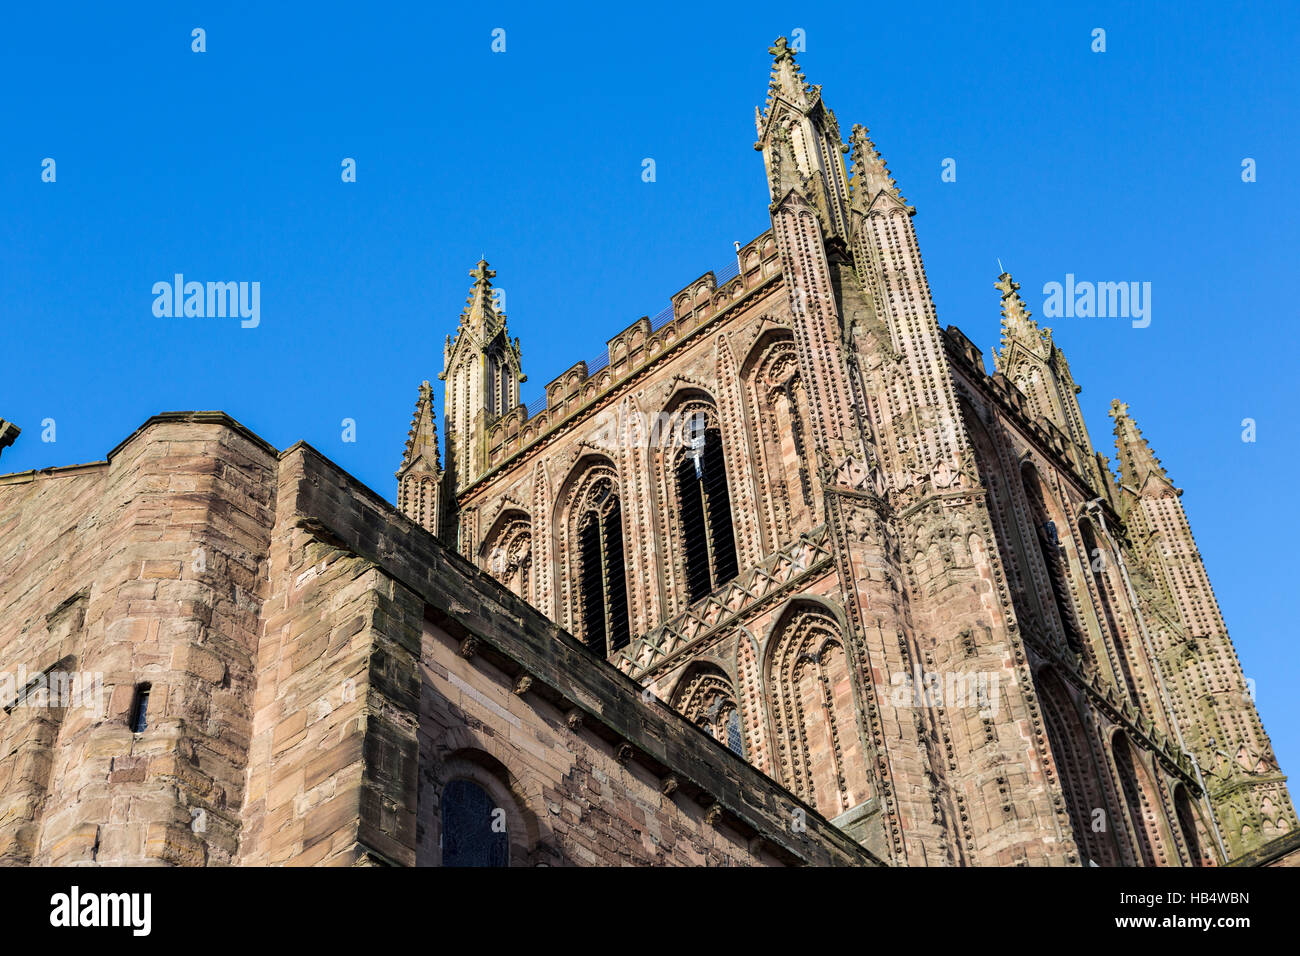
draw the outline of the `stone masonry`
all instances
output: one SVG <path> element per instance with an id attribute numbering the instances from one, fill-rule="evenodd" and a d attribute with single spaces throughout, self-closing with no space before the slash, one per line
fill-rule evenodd
<path id="1" fill-rule="evenodd" d="M 439 797 L 449 779 L 474 780 L 504 813 L 512 865 L 872 865 L 872 855 L 793 796 L 661 703 L 644 697 L 631 681 L 305 444 L 280 453 L 220 412 L 156 415 L 99 463 L 0 476 L 0 672 L 27 675 L 0 711 L 0 862 L 11 864 L 334 865 L 427 865 L 441 862 Z M 67 700 L 65 674 L 94 675 L 103 693 Z M 145 727 L 134 726 L 142 686 L 149 685 Z"/>

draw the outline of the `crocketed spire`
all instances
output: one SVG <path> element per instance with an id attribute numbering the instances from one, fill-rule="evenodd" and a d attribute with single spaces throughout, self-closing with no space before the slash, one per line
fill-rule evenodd
<path id="1" fill-rule="evenodd" d="M 1149 478 L 1154 475 L 1167 484 L 1172 484 L 1160 461 L 1154 454 L 1135 422 L 1128 414 L 1128 405 L 1115 399 L 1111 404 L 1109 415 L 1115 420 L 1115 438 L 1119 461 L 1121 483 L 1141 494 Z"/>
<path id="2" fill-rule="evenodd" d="M 1020 284 L 1013 281 L 1009 272 L 1002 272 L 994 287 L 1001 292 L 1002 299 L 1001 344 L 1004 358 L 1013 344 L 1018 342 L 1034 354 L 1046 359 L 1050 358 L 1052 352 L 1051 329 L 1040 329 L 1019 294 Z"/>
<path id="3" fill-rule="evenodd" d="M 852 151 L 852 207 L 865 213 L 882 191 L 905 206 L 907 201 L 901 196 L 882 156 L 870 138 L 866 127 L 856 123 L 851 129 L 850 144 Z"/>
<path id="4" fill-rule="evenodd" d="M 396 474 L 399 478 L 410 468 L 422 460 L 426 470 L 437 472 L 441 472 L 436 423 L 434 417 L 434 404 L 431 384 L 426 380 L 419 386 L 419 393 L 401 464 Z"/>

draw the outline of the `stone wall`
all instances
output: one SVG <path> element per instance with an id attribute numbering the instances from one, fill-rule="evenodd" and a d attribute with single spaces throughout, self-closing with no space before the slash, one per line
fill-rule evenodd
<path id="1" fill-rule="evenodd" d="M 0 674 L 8 676 L 0 722 L 0 863 L 436 865 L 440 860 L 439 794 L 451 778 L 478 781 L 508 814 L 512 864 L 872 864 L 873 856 L 773 782 L 641 689 L 305 444 L 280 453 L 220 413 L 175 413 L 153 418 L 99 464 L 0 477 Z M 103 694 L 70 702 L 47 699 L 58 675 L 86 673 Z M 132 728 L 143 684 L 149 691 L 145 729 Z"/>

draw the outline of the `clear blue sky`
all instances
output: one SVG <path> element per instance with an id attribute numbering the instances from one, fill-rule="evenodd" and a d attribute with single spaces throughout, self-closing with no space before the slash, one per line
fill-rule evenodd
<path id="1" fill-rule="evenodd" d="M 1297 102 L 1297 11 L 1264 4 L 1092 4 L 1075 11 L 991 3 L 951 5 L 768 5 L 634 4 L 587 13 L 544 5 L 375 5 L 169 4 L 6 5 L 0 16 L 0 315 L 0 413 L 25 429 L 0 471 L 97 460 L 154 412 L 222 408 L 280 448 L 304 438 L 389 498 L 420 380 L 435 380 L 479 255 L 486 254 L 506 292 L 512 334 L 522 338 L 529 401 L 554 377 L 708 269 L 769 225 L 752 111 L 765 97 L 771 40 L 801 27 L 808 48 L 798 59 L 842 122 L 867 124 L 911 203 L 942 325 L 955 324 L 987 352 L 998 331 L 997 257 L 1013 272 L 1032 311 L 1041 316 L 1044 282 L 1078 279 L 1152 282 L 1152 325 L 1135 330 L 1126 319 L 1062 318 L 1051 322 L 1072 366 L 1096 444 L 1110 450 L 1109 400 L 1123 397 L 1177 484 L 1283 768 L 1300 771 L 1300 658 L 1293 636 L 1296 518 L 1288 481 L 1300 470 L 1296 416 Z M 151 286 L 179 271 L 194 279 L 261 282 L 261 326 L 247 330 L 231 319 L 155 319 Z M 357 159 L 358 182 L 340 182 L 342 158 Z M 191 53 L 192 28 L 206 29 L 207 53 Z M 1241 182 L 1244 157 L 1257 160 L 1258 182 Z M 945 157 L 957 160 L 957 182 L 939 181 Z M 55 158 L 57 182 L 40 182 L 43 158 Z M 356 443 L 342 442 L 341 419 L 357 421 Z M 1095 27 L 1107 30 L 1105 54 L 1090 51 Z M 643 158 L 656 159 L 657 182 L 641 181 Z M 1245 417 L 1257 420 L 1258 441 L 1240 440 Z M 496 27 L 506 29 L 506 53 L 489 49 Z M 56 420 L 56 442 L 40 441 L 44 418 Z"/>

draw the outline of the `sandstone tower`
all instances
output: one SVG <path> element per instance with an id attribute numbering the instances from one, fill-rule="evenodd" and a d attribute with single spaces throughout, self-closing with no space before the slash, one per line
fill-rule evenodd
<path id="1" fill-rule="evenodd" d="M 920 255 L 913 214 L 864 127 L 853 125 L 845 144 L 836 116 L 779 38 L 755 142 L 766 169 L 771 228 L 739 249 L 734 267 L 691 281 L 656 319 L 644 317 L 610 337 L 602 361 L 577 364 L 552 381 L 535 407 L 520 405 L 521 355 L 492 299 L 492 270 L 478 262 L 467 307 L 444 355 L 445 475 L 438 460 L 429 386 L 423 385 L 400 474 L 400 509 L 884 859 L 895 864 L 1218 865 L 1295 830 L 1295 811 L 1244 680 L 1175 488 L 1120 402 L 1113 405 L 1120 478 L 1093 446 L 1064 354 L 1032 317 L 1009 274 L 998 276 L 1003 336 L 991 374 L 976 347 L 955 327 L 940 329 Z"/>
<path id="2" fill-rule="evenodd" d="M 732 264 L 689 281 L 663 312 L 616 331 L 600 359 L 564 370 L 532 407 L 520 404 L 522 361 L 486 260 L 475 264 L 469 299 L 443 352 L 441 429 L 430 382 L 420 384 L 393 505 L 303 442 L 280 451 L 220 411 L 156 414 L 97 462 L 0 475 L 0 864 L 115 865 L 1300 865 L 1295 811 L 1236 657 L 1174 484 L 1122 403 L 1112 404 L 1118 476 L 1091 442 L 1072 373 L 1050 330 L 1039 328 L 1009 274 L 997 276 L 1002 336 L 991 370 L 961 331 L 938 325 L 908 205 L 863 126 L 847 134 L 779 39 L 755 142 L 766 169 L 771 228 L 739 248 Z M 0 451 L 18 435 L 0 419 Z"/>

